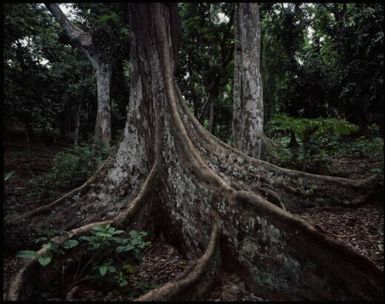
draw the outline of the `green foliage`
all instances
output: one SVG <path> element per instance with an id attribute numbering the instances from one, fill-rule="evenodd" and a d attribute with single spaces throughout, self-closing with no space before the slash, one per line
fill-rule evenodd
<path id="1" fill-rule="evenodd" d="M 351 155 L 355 155 L 371 159 L 379 159 L 383 161 L 384 155 L 383 153 L 384 149 L 384 140 L 379 137 L 372 137 L 362 136 L 352 141 L 346 142 L 338 147 L 339 153 L 344 154 Z"/>
<path id="2" fill-rule="evenodd" d="M 64 233 L 64 231 L 55 229 L 40 229 L 42 230 L 38 230 L 38 235 L 40 235 L 40 237 L 36 238 L 34 241 L 35 244 L 40 244 L 44 243 L 48 241 L 55 236 L 60 235 Z"/>
<path id="3" fill-rule="evenodd" d="M 36 251 L 30 250 L 23 250 L 19 251 L 16 255 L 16 257 L 21 258 L 36 258 L 38 255 Z"/>
<path id="4" fill-rule="evenodd" d="M 37 258 L 37 260 L 41 266 L 45 267 L 46 266 L 52 261 L 52 256 L 51 252 L 49 252 L 45 255 L 39 255 L 36 251 L 28 250 L 21 250 L 23 251 L 19 251 L 16 255 L 17 258 Z"/>
<path id="5" fill-rule="evenodd" d="M 134 230 L 130 231 L 128 236 L 123 237 L 124 231 L 115 228 L 108 224 L 106 225 L 95 226 L 90 233 L 91 234 L 80 237 L 81 241 L 85 242 L 90 252 L 94 252 L 91 265 L 95 276 L 100 279 L 106 277 L 118 284 L 118 286 L 123 287 L 127 285 L 126 275 L 134 271 L 135 271 L 135 265 L 141 261 L 141 254 L 143 249 L 151 243 L 144 240 L 148 233 L 144 232 L 139 232 Z M 124 257 L 125 261 L 123 264 L 120 257 Z"/>
<path id="6" fill-rule="evenodd" d="M 351 134 L 358 131 L 358 127 L 350 123 L 343 119 L 331 118 L 308 119 L 306 118 L 296 118 L 285 115 L 275 115 L 266 125 L 266 132 L 268 136 L 273 137 L 278 133 L 284 133 L 292 130 L 304 143 L 308 143 L 311 139 L 329 136 L 342 136 Z"/>
<path id="7" fill-rule="evenodd" d="M 93 86 L 90 82 L 92 70 L 86 58 L 82 58 L 79 53 L 69 46 L 65 47 L 61 46 L 59 34 L 60 30 L 50 14 L 42 4 L 34 3 L 30 4 L 5 4 L 5 11 L 4 78 L 4 101 L 6 120 L 15 120 L 29 125 L 33 128 L 41 128 L 46 131 L 51 131 L 60 120 L 64 114 L 73 114 L 75 105 L 89 102 L 89 92 L 93 92 Z M 73 90 L 75 85 L 79 85 L 77 89 Z"/>
<path id="8" fill-rule="evenodd" d="M 330 118 L 324 119 L 320 118 L 314 119 L 296 118 L 284 115 L 276 115 L 266 124 L 266 133 L 273 138 L 280 135 L 280 145 L 270 150 L 271 155 L 279 165 L 312 172 L 319 172 L 320 169 L 326 167 L 330 163 L 331 157 L 337 150 L 340 154 L 342 150 L 339 141 L 345 137 L 353 134 L 358 131 L 358 127 L 350 123 L 343 119 Z M 292 136 L 290 141 L 286 136 L 290 134 Z M 293 142 L 294 138 L 299 140 Z"/>
<path id="9" fill-rule="evenodd" d="M 81 240 L 85 241 L 90 249 L 90 250 L 99 249 L 103 249 L 121 241 L 121 238 L 120 238 L 116 236 L 124 232 L 123 230 L 118 230 L 108 224 L 109 225 L 105 225 L 95 226 L 92 231 L 91 235 L 85 236 L 80 237 Z"/>
<path id="10" fill-rule="evenodd" d="M 89 234 L 81 236 L 77 239 L 67 239 L 62 245 L 50 239 L 47 244 L 47 252 L 43 255 L 39 255 L 36 251 L 30 250 L 25 250 L 19 251 L 15 256 L 19 258 L 36 258 L 40 265 L 44 267 L 48 265 L 54 258 L 54 256 L 61 256 L 70 250 L 78 246 L 84 246 L 87 251 L 91 256 L 82 268 L 81 273 L 76 272 L 73 280 L 78 279 L 82 276 L 89 277 L 93 277 L 97 283 L 104 283 L 111 282 L 117 284 L 120 288 L 128 285 L 126 276 L 136 271 L 136 266 L 141 260 L 141 255 L 144 248 L 152 243 L 144 239 L 149 235 L 145 232 L 132 230 L 127 234 L 122 230 L 117 229 L 109 224 L 94 226 Z M 45 236 L 39 238 L 39 242 L 43 241 L 47 241 L 49 236 L 50 238 L 60 232 L 55 230 L 47 230 Z M 67 263 L 74 263 L 74 258 L 68 258 Z M 77 259 L 79 271 L 81 259 Z"/>
<path id="11" fill-rule="evenodd" d="M 83 183 L 92 175 L 107 157 L 111 150 L 105 146 L 102 142 L 97 142 L 93 144 L 83 144 L 78 146 L 77 148 L 67 149 L 55 155 L 52 169 L 46 174 L 30 180 L 28 184 L 30 191 L 26 194 L 26 198 L 30 201 L 50 201 L 59 195 L 64 190 L 71 188 L 80 186 Z"/>
<path id="12" fill-rule="evenodd" d="M 44 197 L 48 188 L 52 193 L 53 191 L 68 187 L 75 187 L 80 185 L 86 181 L 96 170 L 107 157 L 111 150 L 101 142 L 98 142 L 94 144 L 84 144 L 72 149 L 67 149 L 55 155 L 53 163 L 53 169 L 43 177 L 30 181 L 31 191 L 29 197 L 37 199 Z"/>
<path id="13" fill-rule="evenodd" d="M 73 5 L 77 10 L 77 15 L 87 21 L 79 23 L 79 26 L 88 32 L 92 34 L 92 40 L 95 45 L 102 53 L 106 61 L 110 61 L 114 59 L 121 59 L 128 55 L 126 51 L 129 47 L 129 29 L 124 20 L 125 8 L 123 4 L 115 3 L 77 3 Z"/>
<path id="14" fill-rule="evenodd" d="M 233 66 L 234 38 L 233 27 L 234 3 L 181 3 L 178 8 L 182 23 L 181 34 L 181 44 L 178 59 L 176 76 L 181 90 L 193 112 L 207 128 L 208 124 L 209 111 L 207 106 L 206 112 L 202 113 L 205 102 L 210 98 L 214 106 L 214 118 L 212 131 L 215 135 L 225 139 L 231 134 L 231 116 L 232 94 Z M 225 16 L 220 20 L 219 15 Z"/>
<path id="15" fill-rule="evenodd" d="M 42 266 L 44 267 L 48 265 L 52 260 L 52 256 L 39 256 L 38 259 L 38 261 L 41 265 Z"/>
<path id="16" fill-rule="evenodd" d="M 65 241 L 63 245 L 64 249 L 70 249 L 75 247 L 80 243 L 76 240 L 74 239 L 70 239 L 66 241 Z"/>

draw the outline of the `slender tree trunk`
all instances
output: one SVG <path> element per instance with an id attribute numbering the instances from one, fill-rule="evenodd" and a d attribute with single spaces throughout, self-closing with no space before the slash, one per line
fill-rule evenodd
<path id="1" fill-rule="evenodd" d="M 210 103 L 209 114 L 208 129 L 210 133 L 212 133 L 214 117 L 214 103 L 212 102 Z"/>
<path id="2" fill-rule="evenodd" d="M 235 43 L 234 76 L 234 97 L 233 120 L 233 136 L 236 147 L 253 157 L 260 158 L 262 149 L 263 139 L 263 117 L 264 111 L 263 107 L 262 82 L 260 72 L 260 30 L 259 9 L 257 3 L 238 3 L 235 12 Z"/>
<path id="3" fill-rule="evenodd" d="M 80 103 L 77 107 L 75 116 L 74 131 L 74 146 L 75 148 L 78 147 L 79 142 L 79 138 L 80 122 L 80 111 L 81 107 Z"/>
<path id="4" fill-rule="evenodd" d="M 64 114 L 62 113 L 60 116 L 60 127 L 59 125 L 60 133 L 60 141 L 65 142 L 66 140 L 66 118 Z"/>
<path id="5" fill-rule="evenodd" d="M 26 121 L 28 122 L 25 122 L 25 132 L 27 147 L 27 157 L 30 162 L 31 159 L 31 143 L 33 135 L 32 127 L 31 126 L 30 122 Z"/>
<path id="6" fill-rule="evenodd" d="M 92 36 L 88 33 L 73 25 L 67 18 L 56 3 L 46 3 L 47 7 L 58 22 L 60 23 L 69 39 L 74 46 L 82 51 L 89 59 L 95 71 L 97 83 L 97 112 L 95 124 L 95 140 L 101 140 L 105 145 L 109 146 L 111 138 L 111 124 L 110 101 L 110 86 L 112 67 L 111 59 L 102 58 L 101 51 L 92 42 Z"/>
<path id="7" fill-rule="evenodd" d="M 110 98 L 110 85 L 112 69 L 112 65 L 108 63 L 98 63 L 95 69 L 97 84 L 97 112 L 95 126 L 95 135 L 96 139 L 100 139 L 104 144 L 109 145 L 111 138 L 111 121 Z"/>
<path id="8" fill-rule="evenodd" d="M 276 206 L 283 202 L 290 210 L 299 205 L 343 203 L 356 200 L 363 201 L 373 185 L 374 179 L 358 181 L 316 175 L 280 168 L 250 157 L 220 141 L 203 128 L 189 110 L 177 86 L 174 74 L 177 34 L 173 29 L 176 4 L 150 3 L 130 3 L 130 24 L 133 31 L 131 56 L 133 69 L 129 110 L 123 139 L 118 151 L 93 178 L 81 187 L 47 206 L 6 222 L 6 226 L 19 231 L 22 241 L 30 232 L 30 226 L 39 224 L 71 230 L 58 241 L 64 242 L 68 236 L 80 236 L 102 222 L 130 229 L 145 229 L 157 235 L 162 234 L 186 256 L 192 259 L 193 266 L 182 279 L 170 282 L 143 295 L 136 300 L 203 300 L 223 265 L 231 269 L 243 279 L 247 287 L 255 293 L 273 300 L 316 300 L 383 299 L 383 272 L 369 260 L 309 223 Z M 27 299 L 45 271 L 34 259 L 24 265 L 12 283 L 8 298 L 12 300 Z M 311 186 L 312 194 L 305 197 L 299 190 Z M 120 196 L 122 190 L 130 194 Z M 45 254 L 45 247 L 38 253 Z M 51 212 L 50 217 L 42 212 Z"/>

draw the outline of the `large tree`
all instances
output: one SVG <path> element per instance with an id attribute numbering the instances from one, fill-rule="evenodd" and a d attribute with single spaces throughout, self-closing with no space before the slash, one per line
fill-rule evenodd
<path id="1" fill-rule="evenodd" d="M 56 239 L 59 243 L 70 237 L 84 234 L 97 224 L 110 223 L 117 226 L 141 228 L 163 235 L 183 253 L 192 259 L 196 258 L 194 266 L 180 280 L 168 283 L 141 296 L 139 300 L 202 299 L 206 294 L 221 266 L 229 268 L 237 272 L 251 290 L 270 299 L 379 299 L 383 297 L 383 272 L 371 261 L 355 252 L 318 228 L 275 205 L 282 203 L 291 209 L 314 204 L 333 204 L 358 203 L 364 201 L 374 184 L 373 180 L 354 181 L 335 177 L 314 175 L 280 168 L 250 157 L 220 141 L 203 128 L 188 109 L 178 89 L 174 75 L 179 38 L 176 4 L 150 3 L 129 3 L 129 9 L 132 32 L 131 59 L 132 72 L 129 110 L 123 139 L 118 150 L 87 183 L 51 204 L 13 219 L 7 219 L 6 226 L 16 232 L 19 225 L 19 241 L 28 241 L 30 227 L 37 224 L 68 229 L 69 233 Z M 8 297 L 12 300 L 28 298 L 42 271 L 36 260 L 32 260 L 24 265 L 12 283 Z M 48 248 L 44 247 L 38 253 L 43 254 Z"/>
<path id="2" fill-rule="evenodd" d="M 93 38 L 91 34 L 82 30 L 78 27 L 71 23 L 56 3 L 48 3 L 46 6 L 63 28 L 71 43 L 85 54 L 90 61 L 95 72 L 97 85 L 97 112 L 95 126 L 95 138 L 101 140 L 104 144 L 109 145 L 111 138 L 111 117 L 110 94 L 110 85 L 113 61 L 111 56 L 105 54 L 104 50 L 93 42 Z"/>
<path id="3" fill-rule="evenodd" d="M 261 158 L 263 138 L 263 122 L 264 112 L 263 105 L 262 82 L 260 71 L 260 50 L 261 36 L 259 12 L 259 7 L 257 3 L 237 3 L 235 13 L 235 43 L 234 66 L 234 94 L 233 117 L 233 136 L 236 147 L 253 157 Z"/>

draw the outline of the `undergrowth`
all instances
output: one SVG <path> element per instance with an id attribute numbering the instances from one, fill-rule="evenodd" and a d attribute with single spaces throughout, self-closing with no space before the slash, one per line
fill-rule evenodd
<path id="1" fill-rule="evenodd" d="M 369 132 L 363 136 L 357 137 L 358 127 L 344 120 L 334 118 L 332 119 L 313 119 L 295 118 L 282 115 L 278 115 L 269 122 L 266 127 L 266 133 L 272 140 L 267 145 L 267 160 L 280 166 L 313 173 L 328 174 L 332 173 L 331 163 L 333 159 L 346 156 L 351 157 L 358 157 L 370 160 L 378 160 L 381 165 L 376 168 L 370 169 L 372 173 L 383 173 L 383 161 L 384 141 L 379 135 L 377 125 L 372 125 Z"/>
<path id="2" fill-rule="evenodd" d="M 83 144 L 75 148 L 67 149 L 56 154 L 53 161 L 53 168 L 46 174 L 29 181 L 29 186 L 30 190 L 27 195 L 27 199 L 41 201 L 58 195 L 61 190 L 77 187 L 84 183 L 97 169 L 107 157 L 109 154 L 111 149 L 100 142 L 92 144 Z"/>
<path id="3" fill-rule="evenodd" d="M 37 260 L 42 267 L 47 267 L 50 263 L 56 274 L 57 279 L 52 285 L 50 292 L 42 293 L 43 297 L 51 297 L 55 294 L 62 292 L 61 297 L 65 297 L 66 293 L 73 287 L 82 282 L 88 281 L 103 290 L 107 290 L 113 288 L 124 288 L 129 285 L 127 278 L 128 275 L 135 272 L 142 259 L 143 249 L 151 244 L 146 240 L 147 236 L 147 232 L 131 230 L 127 233 L 108 224 L 106 225 L 97 225 L 86 235 L 76 238 L 67 239 L 63 244 L 56 243 L 52 238 L 53 235 L 66 233 L 54 230 L 46 231 L 45 235 L 36 240 L 37 243 L 47 243 L 48 249 L 47 253 L 43 255 L 39 255 L 36 251 L 30 250 L 22 250 L 17 253 L 17 257 L 22 258 L 37 258 Z M 62 257 L 66 257 L 63 265 L 54 262 Z M 83 254 L 70 254 L 74 249 Z"/>

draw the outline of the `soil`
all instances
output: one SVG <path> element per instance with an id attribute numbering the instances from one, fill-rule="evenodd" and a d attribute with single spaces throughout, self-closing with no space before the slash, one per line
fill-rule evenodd
<path id="1" fill-rule="evenodd" d="M 62 194 L 66 193 L 69 189 L 64 188 L 59 191 L 54 191 L 46 192 L 38 201 L 31 191 L 31 187 L 29 183 L 32 180 L 45 175 L 50 170 L 53 165 L 53 161 L 55 154 L 71 146 L 67 144 L 58 143 L 54 145 L 50 145 L 43 142 L 37 142 L 31 145 L 31 157 L 28 161 L 27 152 L 27 147 L 25 143 L 19 141 L 17 142 L 4 142 L 4 173 L 15 171 L 5 184 L 5 204 L 4 208 L 7 216 L 14 213 L 18 214 L 24 212 L 28 211 L 50 202 Z"/>
<path id="2" fill-rule="evenodd" d="M 383 228 L 384 218 L 383 202 L 356 207 L 347 207 L 311 208 L 297 212 L 299 215 L 312 222 L 345 243 L 359 253 L 369 258 L 383 269 L 384 263 L 384 233 Z M 104 293 L 92 286 L 84 284 L 74 289 L 71 296 L 73 300 L 110 301 L 117 301 L 130 300 L 154 288 L 176 279 L 194 263 L 182 257 L 177 250 L 160 239 L 156 239 L 144 253 L 143 260 L 134 273 L 128 275 L 129 288 L 125 288 L 126 293 L 118 289 Z M 62 189 L 58 192 L 49 193 L 40 201 L 28 200 L 29 187 L 27 182 L 32 178 L 36 178 L 45 174 L 51 168 L 54 155 L 71 145 L 58 143 L 52 144 L 34 143 L 31 148 L 31 159 L 28 163 L 26 145 L 22 142 L 4 142 L 4 162 L 5 172 L 16 170 L 5 186 L 5 200 L 4 209 L 8 214 L 24 212 L 50 202 L 70 189 Z M 241 279 L 233 273 L 223 272 L 216 283 L 207 299 L 211 301 L 267 301 L 248 291 Z M 333 167 L 337 174 L 352 178 L 361 178 L 370 176 L 370 169 L 380 166 L 378 162 L 361 158 L 344 156 L 340 159 L 333 160 Z M 22 264 L 23 260 L 13 258 L 16 254 L 6 247 L 3 256 L 3 268 L 4 278 L 3 283 L 4 299 L 10 281 L 15 275 Z M 53 297 L 49 300 L 64 300 Z"/>
<path id="3" fill-rule="evenodd" d="M 354 248 L 355 251 L 371 259 L 379 268 L 384 269 L 384 218 L 383 214 L 384 210 L 374 204 L 357 207 L 353 207 L 313 208 L 301 211 L 298 214 L 307 220 L 318 226 L 346 244 Z"/>
<path id="4" fill-rule="evenodd" d="M 380 168 L 384 166 L 384 162 L 380 160 L 376 159 L 372 159 L 357 155 L 344 155 L 339 157 L 332 160 L 328 170 L 331 175 L 339 176 L 348 178 L 353 179 L 361 179 L 370 177 L 375 169 Z"/>

